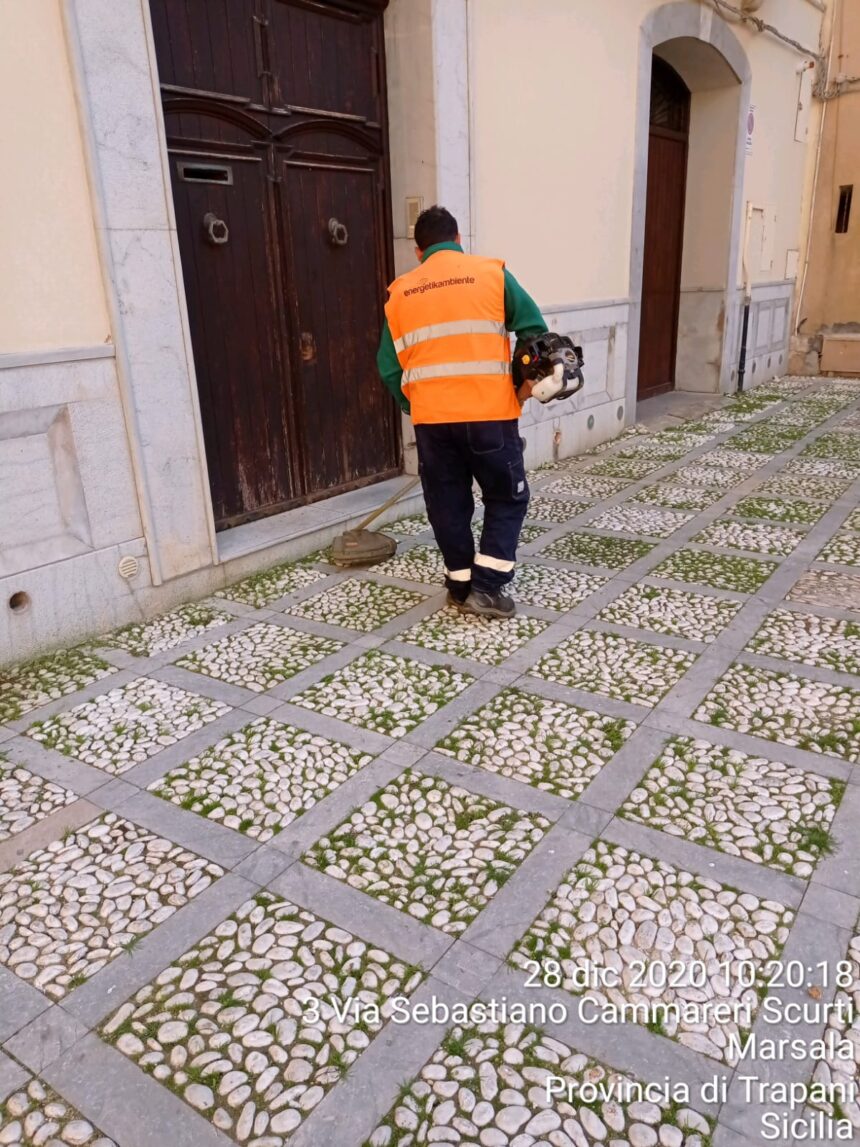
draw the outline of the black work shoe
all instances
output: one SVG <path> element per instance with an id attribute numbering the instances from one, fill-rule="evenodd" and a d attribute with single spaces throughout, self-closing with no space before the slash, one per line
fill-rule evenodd
<path id="1" fill-rule="evenodd" d="M 468 592 L 461 597 L 456 595 L 449 589 L 447 592 L 447 604 L 454 607 L 459 610 L 463 610 L 465 606 L 465 602 L 468 596 Z"/>
<path id="2" fill-rule="evenodd" d="M 515 601 L 501 591 L 491 593 L 472 590 L 461 608 L 464 612 L 483 617 L 505 619 L 512 618 L 516 612 Z"/>

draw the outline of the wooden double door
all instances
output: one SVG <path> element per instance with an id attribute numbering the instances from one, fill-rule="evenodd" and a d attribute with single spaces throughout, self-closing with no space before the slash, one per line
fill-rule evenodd
<path id="1" fill-rule="evenodd" d="M 674 389 L 680 301 L 691 94 L 681 78 L 668 63 L 654 56 L 652 75 L 639 361 L 638 398 L 646 398 Z"/>
<path id="2" fill-rule="evenodd" d="M 344 0 L 340 4 L 303 0 L 150 0 L 184 279 L 216 523 L 221 529 L 396 474 L 400 469 L 399 415 L 376 375 L 375 361 L 386 285 L 391 277 L 385 82 L 382 13 L 387 0 Z"/>

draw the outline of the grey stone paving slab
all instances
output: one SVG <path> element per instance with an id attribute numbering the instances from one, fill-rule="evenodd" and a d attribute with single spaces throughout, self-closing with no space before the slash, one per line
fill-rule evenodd
<path id="1" fill-rule="evenodd" d="M 419 621 L 436 613 L 443 605 L 445 601 L 444 595 L 433 594 L 420 603 L 397 617 L 391 619 L 374 631 L 373 635 L 384 641 L 392 639 L 409 629 Z"/>
<path id="2" fill-rule="evenodd" d="M 659 755 L 667 739 L 666 735 L 662 730 L 643 725 L 632 734 L 630 738 L 589 784 L 579 798 L 582 803 L 613 812 L 639 782 L 651 764 Z"/>
<path id="3" fill-rule="evenodd" d="M 299 863 L 292 866 L 271 884 L 270 889 L 299 906 L 323 911 L 328 920 L 361 938 L 371 939 L 381 947 L 404 960 L 430 970 L 453 943 L 453 938 L 324 874 Z"/>
<path id="4" fill-rule="evenodd" d="M 28 1072 L 19 1064 L 0 1052 L 0 1103 L 24 1084 L 28 1078 Z"/>
<path id="5" fill-rule="evenodd" d="M 722 1123 L 718 1123 L 712 1138 L 712 1147 L 758 1147 L 758 1142 L 736 1132 L 726 1125 Z M 804 1147 L 808 1147 L 807 1143 Z"/>
<path id="6" fill-rule="evenodd" d="M 540 813 L 552 820 L 558 820 L 567 809 L 569 803 L 566 799 L 538 790 L 531 786 L 523 783 L 437 753 L 430 753 L 421 760 L 420 770 L 423 774 L 437 776 L 454 785 L 458 785 L 524 811 Z"/>
<path id="7" fill-rule="evenodd" d="M 606 811 L 576 800 L 572 802 L 559 823 L 560 828 L 593 838 L 600 836 L 612 820 L 611 814 Z"/>
<path id="8" fill-rule="evenodd" d="M 395 741 L 381 754 L 379 759 L 406 768 L 413 766 L 426 755 L 426 749 L 405 739 Z"/>
<path id="9" fill-rule="evenodd" d="M 661 839 L 666 835 L 655 829 L 616 817 L 602 833 L 604 840 L 664 861 L 677 867 L 766 899 L 777 900 L 788 907 L 798 907 L 805 891 L 805 882 L 800 879 L 677 837 L 670 837 L 668 841 Z"/>
<path id="10" fill-rule="evenodd" d="M 525 647 L 519 650 L 506 660 L 504 665 L 508 670 L 520 673 L 525 673 L 539 660 L 542 655 L 550 650 L 571 633 L 580 628 L 584 622 L 584 618 L 580 621 L 572 622 L 568 619 L 560 620 L 552 623 Z"/>
<path id="11" fill-rule="evenodd" d="M 617 634 L 634 641 L 644 642 L 661 648 L 687 650 L 700 654 L 708 646 L 704 642 L 676 635 L 662 633 L 658 631 L 619 624 L 610 621 L 596 620 L 589 627 L 592 631 Z"/>
<path id="12" fill-rule="evenodd" d="M 81 796 L 86 796 L 105 784 L 110 776 L 98 769 L 73 760 L 52 749 L 48 749 L 26 738 L 17 737 L 3 746 L 3 753 L 9 760 L 22 765 L 31 771 L 68 789 Z"/>
<path id="13" fill-rule="evenodd" d="M 852 894 L 824 886 L 813 881 L 809 884 L 801 905 L 801 911 L 806 914 L 850 930 L 855 928 L 860 922 L 860 898 Z"/>
<path id="14" fill-rule="evenodd" d="M 91 804 L 99 810 L 104 811 L 119 807 L 120 804 L 130 799 L 140 791 L 137 785 L 128 782 L 122 778 L 112 778 L 107 783 L 91 793 L 88 798 Z"/>
<path id="15" fill-rule="evenodd" d="M 21 718 L 7 722 L 8 727 L 18 732 L 24 732 L 38 721 L 44 720 L 82 704 L 111 690 L 129 684 L 140 672 L 120 670 L 91 683 L 74 692 L 28 711 Z"/>
<path id="16" fill-rule="evenodd" d="M 315 734 L 345 743 L 364 752 L 379 755 L 392 745 L 392 739 L 384 734 L 362 728 L 358 725 L 287 703 L 283 703 L 268 715 L 274 720 L 301 728 Z"/>
<path id="17" fill-rule="evenodd" d="M 90 1029 L 99 1024 L 122 1002 L 141 988 L 215 926 L 227 917 L 245 900 L 256 891 L 255 885 L 235 874 L 228 874 L 185 905 L 155 930 L 143 938 L 131 952 L 124 953 L 71 993 L 63 1002 L 63 1010 Z"/>
<path id="18" fill-rule="evenodd" d="M 5 1042 L 4 1049 L 33 1072 L 39 1074 L 87 1034 L 87 1027 L 60 1007 L 51 1007 Z"/>
<path id="19" fill-rule="evenodd" d="M 187 761 L 232 732 L 239 730 L 253 719 L 241 710 L 233 709 L 187 737 L 132 768 L 122 775 L 122 782 L 144 789 L 171 769 Z M 101 792 L 110 791 L 114 781 L 108 779 Z"/>
<path id="20" fill-rule="evenodd" d="M 249 701 L 240 706 L 243 711 L 257 716 L 265 716 L 269 715 L 282 704 L 281 699 L 268 696 L 255 696 Z"/>
<path id="21" fill-rule="evenodd" d="M 354 639 L 352 643 L 354 647 L 361 650 L 378 648 L 385 644 L 385 639 L 376 634 L 362 634 Z"/>
<path id="22" fill-rule="evenodd" d="M 532 676 L 524 676 L 516 681 L 517 688 L 549 699 L 574 705 L 580 708 L 638 722 L 644 720 L 652 710 L 645 706 L 608 697 L 598 693 L 592 693 L 555 682 Z"/>
<path id="23" fill-rule="evenodd" d="M 267 691 L 266 696 L 284 701 L 288 700 L 310 686 L 316 684 L 324 677 L 347 665 L 356 658 L 360 651 L 359 642 L 353 642 L 317 662 Z"/>
<path id="24" fill-rule="evenodd" d="M 482 679 L 469 686 L 451 702 L 425 720 L 415 729 L 406 735 L 408 742 L 428 750 L 433 749 L 461 720 L 492 699 L 498 691 L 498 686 L 494 683 Z"/>
<path id="25" fill-rule="evenodd" d="M 291 857 L 272 848 L 267 844 L 263 844 L 252 852 L 234 867 L 232 871 L 233 875 L 239 876 L 262 888 L 266 887 L 279 876 L 294 862 Z"/>
<path id="26" fill-rule="evenodd" d="M 71 804 L 57 810 L 28 829 L 0 843 L 0 872 L 7 871 L 36 850 L 44 847 L 53 840 L 61 837 L 66 830 L 79 828 L 100 814 L 101 807 L 88 801 L 78 800 Z"/>
<path id="27" fill-rule="evenodd" d="M 759 738 L 720 726 L 713 725 L 677 715 L 673 711 L 656 710 L 645 720 L 647 725 L 670 734 L 682 735 L 711 742 L 715 741 L 749 755 L 771 757 L 776 753 L 785 764 L 833 778 L 850 782 L 852 778 L 852 766 L 845 761 L 828 755 L 813 753 L 796 747 L 779 744 L 777 748 L 773 741 Z"/>
<path id="28" fill-rule="evenodd" d="M 753 666 L 780 672 L 791 672 L 802 676 L 808 679 L 831 684 L 856 687 L 856 677 L 851 674 L 819 666 L 814 666 L 798 661 L 790 661 L 771 656 L 746 652 L 738 659 Z"/>
<path id="29" fill-rule="evenodd" d="M 647 584 L 652 586 L 674 590 L 689 590 L 692 585 L 700 585 L 707 590 L 708 595 L 723 601 L 732 601 L 743 602 L 749 596 L 739 591 L 724 589 L 702 583 L 696 583 L 652 575 L 648 575 Z"/>
<path id="30" fill-rule="evenodd" d="M 488 664 L 452 654 L 392 639 L 386 642 L 384 648 L 385 652 L 419 663 L 430 666 L 445 666 L 457 672 L 476 678 L 483 676 L 489 668 Z"/>
<path id="31" fill-rule="evenodd" d="M 807 971 L 802 986 L 796 988 L 773 986 L 767 994 L 780 1002 L 775 1006 L 781 1014 L 788 1004 L 797 1004 L 801 1010 L 798 1018 L 782 1018 L 778 1013 L 770 1023 L 763 1008 L 754 1022 L 752 1032 L 759 1040 L 774 1039 L 800 1040 L 807 1046 L 814 1040 L 820 1038 L 826 1024 L 823 1006 L 820 1020 L 811 1023 L 803 1017 L 803 1005 L 810 1002 L 810 988 L 814 988 L 818 994 L 814 1004 L 827 1006 L 835 995 L 835 984 L 823 985 L 818 965 L 825 961 L 832 970 L 844 957 L 852 935 L 850 931 L 799 913 L 783 950 L 782 961 L 786 964 L 795 961 Z M 736 1132 L 745 1135 L 755 1143 L 768 1142 L 763 1133 L 762 1116 L 769 1111 L 780 1110 L 776 1104 L 751 1101 L 744 1076 L 757 1077 L 761 1082 L 808 1083 L 811 1073 L 810 1059 L 794 1059 L 786 1055 L 773 1059 L 766 1058 L 762 1048 L 756 1048 L 758 1054 L 749 1053 L 741 1061 L 729 1087 L 728 1100 L 721 1112 L 721 1121 Z"/>
<path id="32" fill-rule="evenodd" d="M 503 686 L 513 685 L 518 679 L 520 675 L 515 671 L 510 670 L 503 667 L 492 667 L 483 675 L 481 680 Z"/>
<path id="33" fill-rule="evenodd" d="M 228 869 L 236 865 L 256 847 L 256 842 L 215 822 L 182 809 L 168 801 L 162 800 L 149 793 L 140 792 L 111 810 L 127 819 L 153 831 L 166 836 L 174 842 Z"/>
<path id="34" fill-rule="evenodd" d="M 348 643 L 356 639 L 359 635 L 357 630 L 291 613 L 287 615 L 279 613 L 268 619 L 271 624 L 278 625 L 284 629 L 323 638 L 331 638 L 337 641 Z"/>
<path id="35" fill-rule="evenodd" d="M 488 954 L 462 940 L 457 940 L 433 967 L 433 977 L 461 991 L 466 995 L 474 996 L 483 990 L 502 965 L 501 959 Z"/>
<path id="36" fill-rule="evenodd" d="M 228 1147 L 234 1142 L 202 1118 L 178 1097 L 142 1072 L 127 1057 L 89 1033 L 42 1073 L 45 1081 L 111 1138 L 123 1147 Z"/>
<path id="37" fill-rule="evenodd" d="M 389 1109 L 396 1098 L 401 1084 L 415 1075 L 429 1058 L 445 1034 L 448 1023 L 399 1026 L 389 1022 L 362 1055 L 344 1080 L 320 1104 L 289 1140 L 290 1147 L 337 1147 L 362 1143 Z M 413 1004 L 430 1003 L 433 997 L 449 1006 L 463 998 L 455 988 L 431 978 L 414 993 Z"/>
<path id="38" fill-rule="evenodd" d="M 5 1041 L 47 1009 L 50 1005 L 49 1000 L 39 991 L 4 967 L 0 967 L 0 1000 L 3 1004 L 0 1008 L 0 1043 Z"/>
<path id="39" fill-rule="evenodd" d="M 504 958 L 538 913 L 566 872 L 592 843 L 592 836 L 573 831 L 563 824 L 557 824 L 548 832 L 501 890 L 462 935 L 464 941 L 499 958 Z"/>
<path id="40" fill-rule="evenodd" d="M 285 827 L 283 831 L 269 841 L 269 847 L 292 858 L 297 858 L 309 848 L 320 836 L 324 836 L 352 812 L 371 798 L 377 790 L 389 783 L 402 771 L 403 766 L 395 760 L 379 758 L 360 770 L 311 809 Z"/>
<path id="41" fill-rule="evenodd" d="M 206 629 L 167 648 L 148 653 L 138 653 L 130 652 L 129 668 L 135 668 L 145 663 L 153 667 L 159 667 L 173 661 L 189 652 L 196 650 L 220 638 L 229 636 L 246 628 L 249 623 L 244 619 L 232 614 L 226 622 L 221 618 L 217 624 L 210 624 Z M 219 603 L 212 603 L 212 609 L 220 615 L 230 614 L 231 611 L 223 610 Z M 160 619 L 153 619 L 148 625 L 154 626 Z M 105 646 L 106 651 L 111 651 L 112 646 Z"/>
<path id="42" fill-rule="evenodd" d="M 206 697 L 234 707 L 243 705 L 258 695 L 252 691 L 214 678 L 202 673 L 197 673 L 174 664 L 168 664 L 161 667 L 148 670 L 146 675 L 154 679 Z"/>
<path id="43" fill-rule="evenodd" d="M 821 885 L 860 898 L 860 786 L 850 784 L 838 809 L 831 828 L 836 847 L 834 853 L 820 861 L 813 877 L 813 885 Z"/>

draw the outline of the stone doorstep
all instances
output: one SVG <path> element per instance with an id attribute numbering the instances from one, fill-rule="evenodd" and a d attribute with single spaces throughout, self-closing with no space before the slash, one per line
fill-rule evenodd
<path id="1" fill-rule="evenodd" d="M 327 545 L 339 534 L 358 525 L 360 521 L 406 485 L 411 476 L 404 475 L 368 486 L 221 532 L 218 536 L 218 559 L 223 564 L 251 554 L 260 554 L 267 549 L 279 547 L 279 561 L 303 556 Z M 380 516 L 374 524 L 374 529 L 405 516 L 424 511 L 423 495 L 412 492 Z M 285 543 L 292 543 L 293 554 L 284 553 Z"/>

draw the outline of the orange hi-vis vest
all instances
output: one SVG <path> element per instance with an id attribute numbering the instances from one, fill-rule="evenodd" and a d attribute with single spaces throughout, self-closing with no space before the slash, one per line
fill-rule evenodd
<path id="1" fill-rule="evenodd" d="M 444 249 L 392 283 L 385 311 L 398 359 L 403 368 L 402 389 L 410 403 L 411 415 L 414 424 L 506 420 L 519 418 L 521 411 L 512 381 L 510 345 L 505 326 L 503 262 Z"/>

